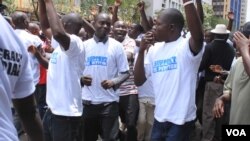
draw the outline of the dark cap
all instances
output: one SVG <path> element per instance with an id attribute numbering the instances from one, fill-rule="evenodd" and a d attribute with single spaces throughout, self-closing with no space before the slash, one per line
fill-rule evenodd
<path id="1" fill-rule="evenodd" d="M 242 26 L 242 27 L 240 31 L 248 38 L 249 38 L 250 34 L 250 21 L 246 23 Z"/>

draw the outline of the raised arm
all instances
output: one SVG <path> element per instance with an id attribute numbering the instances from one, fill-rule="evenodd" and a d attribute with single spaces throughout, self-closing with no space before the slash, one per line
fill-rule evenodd
<path id="1" fill-rule="evenodd" d="M 145 3 L 146 2 L 142 1 L 137 4 L 137 5 L 139 9 L 141 18 L 141 24 L 144 29 L 145 32 L 149 31 L 153 28 L 152 27 L 149 22 L 146 15 L 145 11 L 144 7 L 145 9 Z"/>
<path id="2" fill-rule="evenodd" d="M 234 13 L 232 12 L 228 12 L 228 17 L 229 21 L 228 24 L 227 29 L 231 31 L 232 29 L 234 18 Z"/>
<path id="3" fill-rule="evenodd" d="M 191 33 L 191 37 L 189 41 L 191 51 L 195 54 L 198 54 L 202 48 L 203 46 L 203 41 L 204 39 L 202 26 L 201 21 L 198 15 L 195 7 L 192 1 L 193 0 L 183 0 L 184 6 L 186 17 L 188 27 Z"/>
<path id="4" fill-rule="evenodd" d="M 95 30 L 92 24 L 87 21 L 87 20 L 83 18 L 83 27 L 87 32 L 88 33 L 91 35 L 92 38 L 95 32 Z"/>
<path id="5" fill-rule="evenodd" d="M 204 15 L 202 3 L 202 0 L 196 0 L 197 10 L 199 16 L 202 23 L 203 25 L 204 21 Z"/>
<path id="6" fill-rule="evenodd" d="M 40 6 L 41 8 L 42 6 L 43 10 L 45 5 L 46 11 L 48 22 L 50 26 L 52 33 L 53 36 L 65 50 L 67 50 L 69 49 L 70 39 L 69 35 L 67 35 L 61 22 L 54 7 L 52 0 L 39 0 L 40 2 Z M 46 13 L 40 13 L 42 15 Z"/>
<path id="7" fill-rule="evenodd" d="M 122 3 L 122 1 L 120 0 L 115 0 L 115 2 L 113 11 L 112 15 L 113 13 L 112 18 L 112 23 L 110 24 L 114 25 L 115 22 L 118 21 L 118 10 L 120 6 Z"/>
<path id="8" fill-rule="evenodd" d="M 47 16 L 46 11 L 45 2 L 44 4 L 43 0 L 39 0 L 38 3 L 39 1 L 39 13 L 40 23 L 42 31 L 45 35 L 45 36 L 51 40 L 52 36 L 52 35 L 50 27 Z"/>

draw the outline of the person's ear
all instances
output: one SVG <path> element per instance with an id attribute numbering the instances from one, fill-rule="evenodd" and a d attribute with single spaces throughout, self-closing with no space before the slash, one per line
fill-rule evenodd
<path id="1" fill-rule="evenodd" d="M 170 24 L 169 26 L 171 31 L 174 31 L 175 26 L 173 25 L 175 24 Z"/>

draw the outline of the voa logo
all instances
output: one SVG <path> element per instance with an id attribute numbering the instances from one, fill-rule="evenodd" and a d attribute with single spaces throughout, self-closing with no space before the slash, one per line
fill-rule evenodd
<path id="1" fill-rule="evenodd" d="M 226 132 L 228 136 L 246 136 L 246 133 L 244 129 L 226 129 Z"/>

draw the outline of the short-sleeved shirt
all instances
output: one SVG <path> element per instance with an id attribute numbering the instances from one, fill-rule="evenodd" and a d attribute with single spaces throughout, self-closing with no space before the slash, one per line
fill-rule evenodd
<path id="1" fill-rule="evenodd" d="M 0 36 L 0 108 L 0 122 L 1 126 L 0 127 L 0 141 L 19 141 L 16 130 L 13 124 L 11 109 L 11 99 L 24 98 L 30 95 L 34 92 L 35 88 L 33 82 L 32 72 L 30 66 L 28 59 L 28 55 L 23 44 L 16 34 L 12 28 L 2 16 L 0 13 L 0 25 L 1 29 Z"/>
<path id="2" fill-rule="evenodd" d="M 66 116 L 81 116 L 83 108 L 81 98 L 81 89 L 80 80 L 81 74 L 83 70 L 83 66 L 84 50 L 82 42 L 80 38 L 74 35 L 70 35 L 70 44 L 69 49 L 65 51 L 62 47 L 57 47 L 53 52 L 49 61 L 49 65 L 47 73 L 47 90 L 46 101 L 53 114 L 57 115 Z"/>
<path id="3" fill-rule="evenodd" d="M 154 90 L 151 78 L 150 76 L 141 86 L 137 87 L 138 91 L 138 96 L 141 100 L 143 98 L 147 98 L 151 99 L 151 103 L 154 104 Z M 150 67 L 147 63 L 146 61 L 144 66 L 145 72 L 149 72 L 150 68 L 148 67 Z M 139 47 L 136 47 L 137 53 L 136 51 L 135 57 L 135 61 L 133 62 L 136 62 L 138 55 L 139 51 Z M 143 58 L 147 58 L 147 53 L 145 50 L 145 57 Z M 148 74 L 145 75 L 148 76 Z"/>
<path id="4" fill-rule="evenodd" d="M 166 42 L 157 43 L 149 49 L 147 57 L 145 60 L 146 64 L 151 65 L 147 77 L 151 77 L 153 85 L 155 97 L 155 111 L 154 118 L 160 122 L 165 122 L 167 121 L 176 124 L 181 125 L 186 122 L 194 120 L 196 117 L 195 92 L 196 83 L 198 70 L 203 54 L 203 50 L 198 53 L 195 57 L 190 49 L 189 44 L 189 40 L 182 37 L 179 37 L 176 41 L 165 43 Z"/>
<path id="5" fill-rule="evenodd" d="M 28 52 L 28 47 L 32 45 L 36 47 L 38 47 L 42 45 L 43 43 L 41 39 L 37 36 L 27 32 L 26 30 L 16 29 L 15 32 L 16 32 L 18 36 L 24 44 L 25 46 L 26 51 Z M 29 53 L 29 58 L 31 66 L 33 73 L 33 78 L 34 78 L 33 80 L 35 85 L 38 84 L 40 75 L 40 72 L 39 63 L 35 56 L 33 54 Z"/>
<path id="6" fill-rule="evenodd" d="M 82 90 L 82 98 L 83 100 L 87 100 L 92 102 L 92 104 L 98 104 L 106 102 L 110 102 L 119 101 L 119 95 L 113 88 L 105 90 L 101 85 L 101 82 L 105 80 L 110 80 L 118 76 L 119 73 L 125 72 L 129 70 L 127 58 L 125 52 L 124 52 L 122 44 L 112 38 L 108 38 L 107 42 L 103 43 L 104 42 L 97 42 L 92 38 L 84 42 L 85 51 L 86 51 L 85 59 L 84 64 L 85 68 L 83 74 L 84 76 L 88 76 L 92 77 L 92 82 L 91 86 L 84 86 Z"/>

